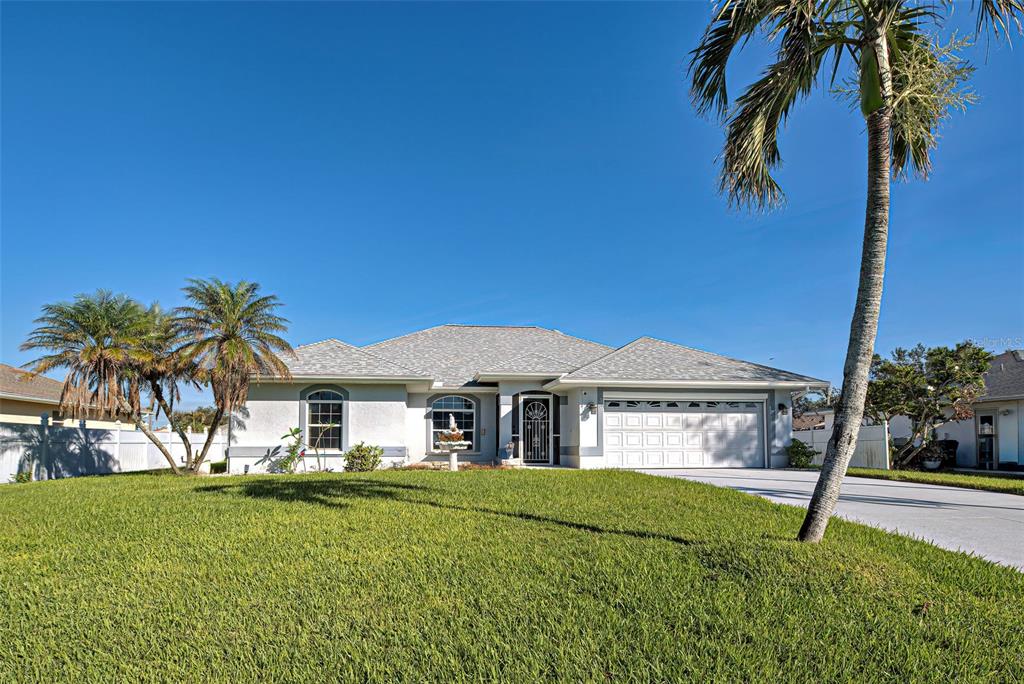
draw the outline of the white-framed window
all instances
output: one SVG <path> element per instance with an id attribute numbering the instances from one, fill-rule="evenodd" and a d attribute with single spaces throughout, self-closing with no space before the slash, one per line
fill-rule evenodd
<path id="1" fill-rule="evenodd" d="M 307 398 L 307 430 L 306 437 L 309 445 L 323 450 L 342 450 L 342 429 L 344 397 L 340 393 L 330 390 L 319 390 L 310 394 Z"/>
<path id="2" fill-rule="evenodd" d="M 474 402 L 464 397 L 453 395 L 437 398 L 431 405 L 431 440 L 433 449 L 438 449 L 439 437 L 440 433 L 448 431 L 450 427 L 451 416 L 454 416 L 456 425 L 463 434 L 463 439 L 470 443 L 469 451 L 475 451 L 475 436 L 476 410 Z"/>

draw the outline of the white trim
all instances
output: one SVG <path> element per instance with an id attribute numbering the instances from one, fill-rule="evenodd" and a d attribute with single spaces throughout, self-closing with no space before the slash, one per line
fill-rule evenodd
<path id="1" fill-rule="evenodd" d="M 663 381 L 639 380 L 627 380 L 589 379 L 583 380 L 558 378 L 544 385 L 545 391 L 562 386 L 595 387 L 604 387 L 675 388 L 683 389 L 688 388 L 722 388 L 753 389 L 763 388 L 770 389 L 795 389 L 819 387 L 828 387 L 831 383 L 823 382 L 766 381 L 691 381 L 667 380 Z"/>
<path id="2" fill-rule="evenodd" d="M 370 383 L 391 383 L 402 384 L 412 382 L 431 382 L 432 378 L 425 376 L 359 376 L 353 377 L 337 375 L 293 375 L 287 378 L 279 376 L 255 376 L 249 376 L 252 382 L 284 383 L 318 381 L 323 382 Z"/>
<path id="3" fill-rule="evenodd" d="M 610 391 L 602 393 L 605 400 L 674 400 L 727 401 L 754 401 L 767 402 L 768 393 L 734 394 L 726 394 L 710 392 L 665 392 L 654 394 L 650 392 L 622 391 Z"/>
<path id="4" fill-rule="evenodd" d="M 59 405 L 59 401 L 23 395 L 19 395 L 4 393 L 0 393 L 0 399 L 6 399 L 31 402 L 36 403 L 41 403 L 49 405 Z"/>
<path id="5" fill-rule="evenodd" d="M 504 380 L 550 378 L 559 376 L 561 372 L 534 372 L 512 373 L 501 373 L 481 372 L 474 375 L 474 380 L 481 382 L 498 382 Z"/>
<path id="6" fill-rule="evenodd" d="M 439 392 L 460 394 L 461 393 L 468 394 L 496 394 L 500 391 L 498 387 L 493 387 L 459 386 L 455 386 L 435 384 L 430 387 L 430 393 Z"/>

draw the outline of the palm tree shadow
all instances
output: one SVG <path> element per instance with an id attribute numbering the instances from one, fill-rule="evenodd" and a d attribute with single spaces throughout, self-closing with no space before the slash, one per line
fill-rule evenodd
<path id="1" fill-rule="evenodd" d="M 0 437 L 0 454 L 11 452 L 20 454 L 16 472 L 31 472 L 33 479 L 44 480 L 87 475 L 111 474 L 117 472 L 119 467 L 112 455 L 104 448 L 108 443 L 110 432 L 106 430 L 56 426 L 45 429 L 39 425 L 29 424 L 4 424 Z"/>
<path id="2" fill-rule="evenodd" d="M 413 501 L 399 496 L 402 491 L 427 490 L 424 486 L 359 479 L 322 478 L 313 476 L 300 479 L 258 479 L 238 483 L 230 482 L 205 485 L 197 488 L 198 492 L 223 494 L 290 503 L 300 502 L 319 505 L 334 509 L 348 508 L 353 500 L 360 499 L 366 500 L 389 499 L 400 501 Z"/>
<path id="3" fill-rule="evenodd" d="M 315 477 L 296 479 L 265 478 L 237 483 L 230 482 L 206 485 L 196 488 L 199 492 L 224 494 L 292 503 L 297 502 L 320 505 L 334 510 L 349 508 L 354 500 L 388 500 L 446 511 L 481 514 L 532 523 L 558 526 L 581 532 L 629 537 L 642 540 L 660 540 L 683 546 L 694 546 L 700 542 L 674 535 L 646 530 L 611 528 L 585 522 L 560 519 L 522 511 L 510 511 L 478 506 L 464 506 L 432 499 L 419 498 L 419 494 L 437 492 L 432 487 L 375 480 L 351 479 L 344 477 Z"/>

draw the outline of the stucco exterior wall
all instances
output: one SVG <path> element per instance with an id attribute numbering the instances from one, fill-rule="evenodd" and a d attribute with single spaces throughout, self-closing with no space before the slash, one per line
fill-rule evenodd
<path id="1" fill-rule="evenodd" d="M 57 412 L 57 406 L 48 403 L 2 398 L 0 402 L 0 422 L 39 425 L 43 414 L 51 416 Z M 85 428 L 111 430 L 118 429 L 117 421 L 110 420 L 89 419 L 85 420 Z M 59 422 L 62 427 L 81 427 L 79 420 L 67 419 Z M 135 430 L 134 425 L 129 422 L 121 422 L 121 430 Z M 53 426 L 59 423 L 51 421 Z"/>
<path id="2" fill-rule="evenodd" d="M 251 387 L 245 407 L 249 414 L 243 417 L 244 427 L 234 430 L 230 458 L 230 471 L 234 473 L 245 472 L 245 466 L 249 466 L 249 473 L 266 471 L 267 457 L 284 451 L 286 440 L 281 438 L 293 427 L 300 427 L 300 393 L 312 383 L 262 383 Z M 315 383 L 316 386 L 334 385 L 348 393 L 348 400 L 344 404 L 343 422 L 343 451 L 360 442 L 385 448 L 388 461 L 404 460 L 407 434 L 405 430 L 407 395 L 405 385 L 386 385 L 330 383 Z M 335 455 L 330 455 L 329 468 L 338 469 L 343 461 Z"/>
<path id="3" fill-rule="evenodd" d="M 418 462 L 425 459 L 448 458 L 433 450 L 429 439 L 431 419 L 431 412 L 428 402 L 442 396 L 451 395 L 468 397 L 475 400 L 477 408 L 475 421 L 477 442 L 472 451 L 460 453 L 460 459 L 489 463 L 494 460 L 497 454 L 497 442 L 498 430 L 495 422 L 496 418 L 495 403 L 497 396 L 491 393 L 479 393 L 441 390 L 428 393 L 413 393 L 408 395 L 408 404 L 404 413 L 404 429 L 410 462 Z"/>

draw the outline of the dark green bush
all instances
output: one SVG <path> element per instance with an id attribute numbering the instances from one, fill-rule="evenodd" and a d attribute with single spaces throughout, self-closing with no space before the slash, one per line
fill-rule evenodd
<path id="1" fill-rule="evenodd" d="M 383 448 L 377 446 L 367 445 L 362 442 L 360 442 L 344 454 L 345 462 L 344 470 L 350 472 L 365 472 L 372 471 L 379 467 L 383 453 Z"/>
<path id="2" fill-rule="evenodd" d="M 11 479 L 13 483 L 26 483 L 32 481 L 32 470 L 23 470 L 16 473 Z"/>
<path id="3" fill-rule="evenodd" d="M 210 465 L 210 474 L 223 474 L 227 472 L 227 461 L 211 462 Z"/>
<path id="4" fill-rule="evenodd" d="M 813 466 L 814 458 L 818 455 L 817 451 L 807 444 L 797 439 L 793 439 L 791 445 L 786 448 L 786 452 L 789 459 L 789 467 L 796 468 L 809 468 Z"/>

